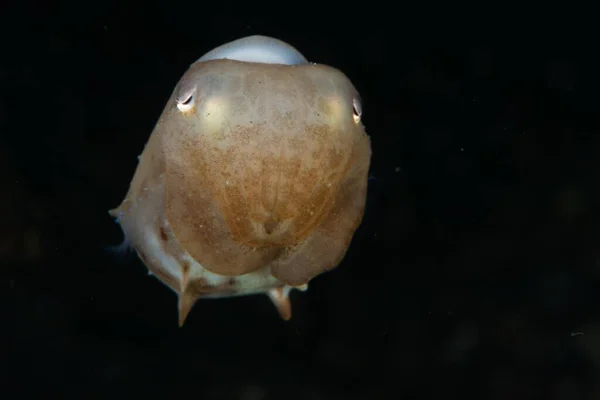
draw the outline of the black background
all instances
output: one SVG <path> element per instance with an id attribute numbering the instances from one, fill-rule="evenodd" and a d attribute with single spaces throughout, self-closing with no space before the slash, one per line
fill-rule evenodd
<path id="1" fill-rule="evenodd" d="M 448 17 L 445 24 L 432 20 L 429 11 L 419 16 L 365 4 L 334 7 L 330 13 L 298 3 L 280 3 L 280 15 L 272 9 L 251 13 L 209 10 L 204 3 L 10 3 L 3 3 L 3 46 L 0 71 L 0 305 L 4 399 L 33 394 L 66 398 L 105 398 L 116 395 L 161 398 L 188 396 L 209 399 L 288 399 L 464 398 L 468 393 L 483 399 L 564 399 L 597 398 L 600 355 L 598 184 L 600 177 L 596 45 L 582 20 L 541 24 L 539 16 L 518 25 L 496 16 L 503 23 L 485 28 L 493 11 L 472 18 L 477 27 Z M 367 211 L 346 258 L 338 268 L 313 280 L 307 293 L 292 293 L 294 319 L 283 323 L 266 296 L 198 301 L 182 329 L 177 326 L 176 296 L 147 272 L 137 257 L 114 257 L 104 249 L 122 242 L 122 231 L 106 213 L 124 198 L 140 152 L 176 83 L 192 61 L 222 43 L 252 34 L 272 35 L 297 47 L 309 60 L 341 68 L 363 96 L 364 122 L 372 141 L 373 153 Z"/>

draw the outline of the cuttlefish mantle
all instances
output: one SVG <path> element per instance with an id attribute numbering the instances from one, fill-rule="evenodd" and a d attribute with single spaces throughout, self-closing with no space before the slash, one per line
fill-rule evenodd
<path id="1" fill-rule="evenodd" d="M 122 227 L 126 239 L 152 274 L 176 293 L 179 299 L 179 322 L 181 326 L 197 299 L 266 293 L 284 320 L 292 317 L 289 294 L 292 289 L 306 290 L 309 280 L 336 267 L 342 260 L 363 217 L 371 152 L 370 141 L 361 122 L 362 111 L 358 92 L 343 72 L 328 66 L 309 63 L 298 50 L 279 40 L 262 36 L 250 36 L 215 48 L 192 64 L 177 84 L 144 148 L 126 196 L 118 208 L 109 211 Z"/>

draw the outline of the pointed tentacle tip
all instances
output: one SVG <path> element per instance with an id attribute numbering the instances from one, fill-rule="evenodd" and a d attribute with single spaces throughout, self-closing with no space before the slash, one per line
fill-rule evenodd
<path id="1" fill-rule="evenodd" d="M 289 286 L 287 285 L 269 290 L 266 293 L 275 306 L 280 317 L 285 321 L 289 321 L 292 316 L 292 310 L 290 298 L 289 296 L 292 289 L 296 289 L 302 291 L 306 291 L 308 287 L 307 283 L 299 286 Z M 183 291 L 178 298 L 178 318 L 179 326 L 182 328 L 198 297 L 194 297 Z"/>
<path id="2" fill-rule="evenodd" d="M 178 301 L 178 316 L 179 328 L 183 327 L 184 323 L 192 308 L 196 300 L 190 296 L 185 294 L 180 294 Z"/>
<path id="3" fill-rule="evenodd" d="M 272 289 L 267 292 L 267 294 L 276 308 L 280 316 L 284 321 L 288 321 L 291 319 L 292 315 L 291 301 L 290 300 L 289 295 L 292 289 L 297 289 L 301 291 L 306 291 L 309 285 L 305 284 L 300 286 L 294 287 L 286 285 L 282 287 Z"/>

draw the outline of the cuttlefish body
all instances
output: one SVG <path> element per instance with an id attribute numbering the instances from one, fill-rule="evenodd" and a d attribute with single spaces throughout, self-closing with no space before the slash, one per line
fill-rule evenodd
<path id="1" fill-rule="evenodd" d="M 288 295 L 292 288 L 305 290 L 310 279 L 340 264 L 363 217 L 371 152 L 370 141 L 361 122 L 361 105 L 358 92 L 343 73 L 331 67 L 309 63 L 296 49 L 276 39 L 252 35 L 216 48 L 191 65 L 174 90 L 141 155 L 127 195 L 119 207 L 109 212 L 122 226 L 128 244 L 134 248 L 151 273 L 177 293 L 179 300 L 179 321 L 181 326 L 197 298 L 265 293 L 271 298 L 283 319 L 292 317 Z"/>

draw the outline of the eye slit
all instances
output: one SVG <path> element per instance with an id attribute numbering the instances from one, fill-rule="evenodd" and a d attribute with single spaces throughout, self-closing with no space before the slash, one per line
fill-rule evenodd
<path id="1" fill-rule="evenodd" d="M 355 123 L 357 124 L 361 121 L 362 113 L 362 108 L 360 100 L 358 98 L 354 98 L 353 101 L 353 118 Z"/>
<path id="2" fill-rule="evenodd" d="M 176 97 L 177 108 L 182 112 L 184 112 L 188 111 L 194 107 L 195 103 L 195 96 L 196 90 L 195 88 L 191 90 L 187 92 L 186 92 L 181 96 Z"/>
<path id="3" fill-rule="evenodd" d="M 181 104 L 185 105 L 190 103 L 193 97 L 193 95 L 194 94 L 190 93 L 187 98 L 182 99 L 178 98 L 175 100 L 180 104 Z"/>

